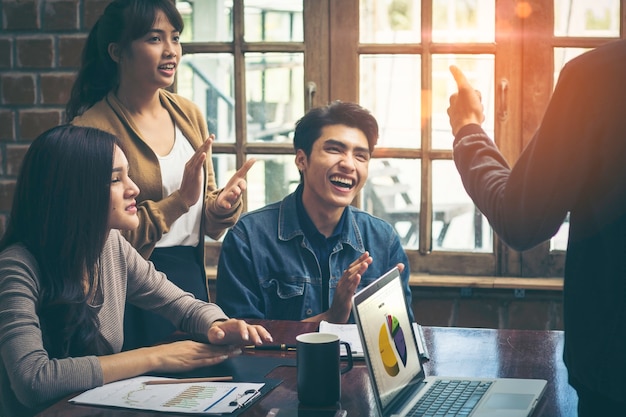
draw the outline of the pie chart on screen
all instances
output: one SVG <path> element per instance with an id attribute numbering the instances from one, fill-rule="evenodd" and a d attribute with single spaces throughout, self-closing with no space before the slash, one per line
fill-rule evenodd
<path id="1" fill-rule="evenodd" d="M 383 364 L 386 371 L 391 377 L 398 375 L 400 370 L 399 363 L 401 362 L 404 368 L 406 366 L 407 358 L 407 351 L 404 333 L 396 317 L 389 315 L 385 315 L 385 322 L 381 326 L 379 334 L 379 347 Z"/>

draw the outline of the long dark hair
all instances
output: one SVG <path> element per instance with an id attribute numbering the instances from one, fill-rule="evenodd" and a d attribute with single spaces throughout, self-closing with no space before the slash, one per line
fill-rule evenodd
<path id="1" fill-rule="evenodd" d="M 98 310 L 89 305 L 85 291 L 85 278 L 92 286 L 98 272 L 100 255 L 108 234 L 108 216 L 110 200 L 110 186 L 114 152 L 117 139 L 111 134 L 92 128 L 63 125 L 51 129 L 43 133 L 33 141 L 24 158 L 17 182 L 12 209 L 5 234 L 0 243 L 0 251 L 12 244 L 19 243 L 25 246 L 37 260 L 40 273 L 41 294 L 38 307 L 44 338 L 44 344 L 50 356 L 58 358 L 83 355 L 106 349 L 107 345 L 98 332 Z"/>
<path id="2" fill-rule="evenodd" d="M 66 107 L 66 116 L 68 121 L 81 114 L 117 87 L 119 81 L 117 64 L 109 55 L 108 48 L 111 43 L 118 44 L 121 52 L 127 51 L 132 41 L 138 39 L 147 33 L 152 27 L 158 11 L 162 11 L 172 25 L 177 31 L 182 32 L 184 27 L 183 20 L 172 0 L 114 0 L 106 8 L 103 14 L 92 28 L 83 49 L 81 67 L 71 91 L 71 95 Z"/>

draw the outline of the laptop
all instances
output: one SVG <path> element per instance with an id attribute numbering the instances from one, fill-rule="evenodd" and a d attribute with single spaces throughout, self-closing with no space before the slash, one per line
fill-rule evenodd
<path id="1" fill-rule="evenodd" d="M 436 408 L 438 403 L 428 399 L 426 393 L 431 390 L 447 393 L 463 388 L 473 390 L 452 403 L 449 399 L 445 404 L 460 416 L 483 417 L 529 417 L 546 389 L 547 381 L 538 379 L 439 377 L 426 377 L 420 362 L 415 334 L 409 319 L 408 309 L 398 268 L 394 268 L 354 295 L 352 309 L 362 344 L 379 415 L 385 417 L 428 416 L 427 407 Z M 443 415 L 456 415 L 449 412 Z"/>

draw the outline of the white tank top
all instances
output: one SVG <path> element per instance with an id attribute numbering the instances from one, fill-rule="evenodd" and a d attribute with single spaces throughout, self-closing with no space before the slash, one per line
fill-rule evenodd
<path id="1" fill-rule="evenodd" d="M 161 170 L 163 195 L 167 196 L 180 188 L 183 176 L 185 165 L 195 152 L 191 145 L 181 132 L 177 126 L 175 128 L 175 140 L 173 148 L 168 155 L 163 156 L 157 155 Z M 156 247 L 189 246 L 197 246 L 199 242 L 202 208 L 204 197 L 204 187 L 202 186 L 200 197 L 197 203 L 190 207 L 189 211 L 173 222 L 168 233 L 164 234 L 160 240 L 156 243 Z"/>

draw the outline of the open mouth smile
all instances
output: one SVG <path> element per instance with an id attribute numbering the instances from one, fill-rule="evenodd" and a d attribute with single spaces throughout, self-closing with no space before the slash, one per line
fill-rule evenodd
<path id="1" fill-rule="evenodd" d="M 168 70 L 170 71 L 175 69 L 176 67 L 177 66 L 173 63 L 169 63 L 159 66 L 158 68 L 162 70 Z"/>
<path id="2" fill-rule="evenodd" d="M 353 188 L 355 184 L 354 185 L 354 180 L 336 175 L 334 175 L 330 177 L 330 179 L 331 183 L 336 186 L 342 188 L 349 190 Z"/>

